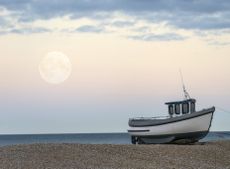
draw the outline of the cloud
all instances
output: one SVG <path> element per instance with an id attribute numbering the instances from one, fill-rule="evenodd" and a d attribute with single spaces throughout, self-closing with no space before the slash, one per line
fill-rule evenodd
<path id="1" fill-rule="evenodd" d="M 42 11 L 47 14 L 48 13 L 60 13 L 67 12 L 71 13 L 81 11 L 79 12 L 91 11 L 89 12 L 101 11 L 105 11 L 109 12 L 114 11 L 128 11 L 137 12 L 170 11 L 182 11 L 204 13 L 210 13 L 222 11 L 228 11 L 230 6 L 230 2 L 227 0 L 221 0 L 217 1 L 213 0 L 193 0 L 189 1 L 183 0 L 163 0 L 159 1 L 143 0 L 142 1 L 138 0 L 96 0 L 98 1 L 92 0 L 78 0 L 80 1 L 72 0 L 65 0 L 67 1 L 59 0 L 52 1 L 42 0 L 1 0 L 0 5 L 6 7 L 7 9 L 14 10 L 34 11 L 35 12 Z"/>
<path id="2" fill-rule="evenodd" d="M 128 36 L 129 39 L 137 40 L 148 41 L 173 41 L 184 40 L 187 38 L 178 34 L 172 33 L 159 34 L 155 34 L 149 33 L 151 34 L 144 34 L 140 35 Z"/>
<path id="3" fill-rule="evenodd" d="M 199 36 L 204 39 L 210 36 L 215 32 L 217 37 L 218 36 L 229 34 L 230 26 L 230 0 L 193 0 L 189 1 L 183 0 L 163 0 L 159 1 L 145 0 L 80 0 L 57 0 L 53 1 L 41 0 L 0 0 L 0 34 L 7 34 L 11 33 L 20 34 L 47 33 L 46 32 L 60 31 L 70 33 L 109 33 L 135 40 L 148 41 L 176 41 L 185 40 L 190 36 L 183 36 L 186 35 L 191 35 L 191 31 L 195 36 Z M 58 24 L 59 28 L 53 24 L 46 24 L 58 18 L 63 19 L 71 24 L 65 24 L 62 28 L 62 24 Z M 77 22 L 82 19 L 86 19 L 86 22 L 78 23 Z"/>
<path id="4" fill-rule="evenodd" d="M 213 40 L 215 41 L 211 41 L 207 44 L 211 45 L 216 46 L 229 46 L 230 44 L 230 42 L 221 42 L 217 41 Z"/>
<path id="5" fill-rule="evenodd" d="M 126 21 L 116 21 L 112 23 L 112 26 L 123 28 L 123 27 L 127 27 L 135 25 L 135 23 L 134 22 Z"/>
<path id="6" fill-rule="evenodd" d="M 0 28 L 4 28 L 7 27 L 8 23 L 3 17 L 0 17 Z"/>
<path id="7" fill-rule="evenodd" d="M 40 33 L 45 33 L 50 32 L 52 31 L 46 28 L 38 27 L 34 27 L 36 28 L 15 28 L 7 30 L 1 30 L 0 33 L 1 35 L 10 34 L 8 33 L 19 34 L 25 34 Z"/>
<path id="8" fill-rule="evenodd" d="M 99 26 L 85 25 L 83 26 L 82 26 L 76 29 L 77 32 L 88 33 L 98 33 L 106 31 L 101 27 Z"/>
<path id="9" fill-rule="evenodd" d="M 92 17 L 96 18 L 99 17 L 103 18 L 103 16 L 118 11 L 134 17 L 139 18 L 145 19 L 151 22 L 166 22 L 170 25 L 180 28 L 187 29 L 223 29 L 230 28 L 230 0 L 193 0 L 189 1 L 183 0 L 163 0 L 159 1 L 143 0 L 96 0 L 81 0 L 77 1 L 73 0 L 65 0 L 67 1 L 59 0 L 52 1 L 40 0 L 0 0 L 0 6 L 12 11 L 16 11 L 20 13 L 20 21 L 25 21 L 29 22 L 38 19 L 48 19 L 67 15 L 72 16 L 72 18 L 88 17 Z M 125 22 L 123 24 L 118 22 L 117 25 L 124 26 Z M 102 15 L 97 15 L 98 13 Z"/>
<path id="10" fill-rule="evenodd" d="M 221 13 L 205 14 L 199 16 L 193 15 L 187 15 L 182 13 L 180 16 L 181 17 L 175 17 L 174 21 L 173 19 L 168 20 L 168 23 L 169 25 L 173 25 L 180 28 L 187 29 L 207 30 L 229 29 L 230 27 L 230 12 L 225 12 Z"/>

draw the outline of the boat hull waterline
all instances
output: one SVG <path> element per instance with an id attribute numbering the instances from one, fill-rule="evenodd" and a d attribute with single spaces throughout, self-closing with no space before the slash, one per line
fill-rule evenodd
<path id="1" fill-rule="evenodd" d="M 128 131 L 132 138 L 132 142 L 133 144 L 137 143 L 141 144 L 142 143 L 148 144 L 155 143 L 183 143 L 196 142 L 206 136 L 210 129 L 213 116 L 215 109 L 214 107 L 211 108 L 202 110 L 202 111 L 191 113 L 193 114 L 186 114 L 180 117 L 169 118 L 165 120 L 152 119 L 152 124 L 151 120 L 135 119 L 130 119 L 129 123 L 130 127 Z"/>

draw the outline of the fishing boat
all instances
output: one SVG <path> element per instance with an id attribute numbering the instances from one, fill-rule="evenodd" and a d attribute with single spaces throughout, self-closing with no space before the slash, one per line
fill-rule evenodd
<path id="1" fill-rule="evenodd" d="M 197 111 L 196 110 L 196 100 L 191 98 L 190 97 L 183 84 L 183 89 L 185 97 L 182 101 L 177 101 L 164 103 L 168 106 L 168 116 L 164 117 L 152 117 L 148 118 L 142 117 L 129 119 L 129 127 L 128 132 L 131 136 L 131 142 L 134 144 L 146 144 L 177 143 L 194 143 L 205 137 L 208 133 L 211 126 L 214 110 L 215 112 L 215 106 Z"/>

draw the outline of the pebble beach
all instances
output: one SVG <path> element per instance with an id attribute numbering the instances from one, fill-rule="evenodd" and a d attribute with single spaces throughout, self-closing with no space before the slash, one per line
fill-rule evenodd
<path id="1" fill-rule="evenodd" d="M 230 141 L 222 141 L 220 142 L 211 142 L 202 144 L 200 143 L 193 145 L 169 145 L 132 145 L 90 144 L 38 144 L 16 145 L 0 147 L 0 169 L 200 169 L 230 169 Z"/>

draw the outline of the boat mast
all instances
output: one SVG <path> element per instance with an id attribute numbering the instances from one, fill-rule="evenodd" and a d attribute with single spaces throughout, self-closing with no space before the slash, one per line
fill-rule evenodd
<path id="1" fill-rule="evenodd" d="M 184 93 L 184 98 L 185 100 L 190 99 L 190 95 L 189 94 L 186 90 L 184 82 L 183 77 L 181 70 L 179 70 L 180 72 L 181 79 L 183 91 Z"/>

